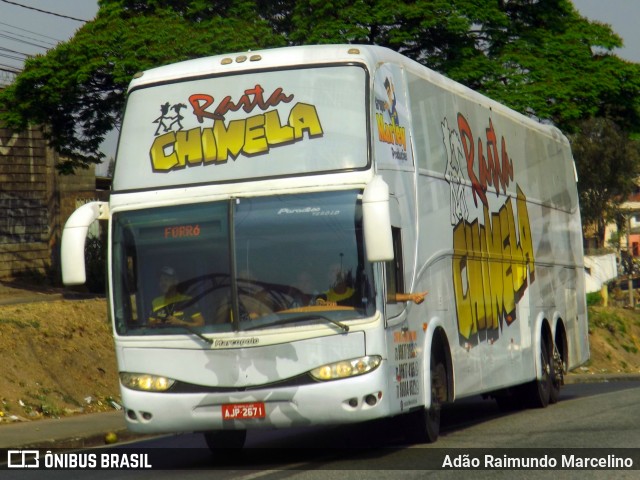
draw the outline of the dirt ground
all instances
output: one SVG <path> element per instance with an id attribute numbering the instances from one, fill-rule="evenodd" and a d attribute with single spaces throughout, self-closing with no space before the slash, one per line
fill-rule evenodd
<path id="1" fill-rule="evenodd" d="M 56 295 L 47 297 L 24 291 L 19 298 L 32 298 L 34 302 L 0 305 L 0 422 L 9 422 L 111 410 L 119 406 L 118 378 L 110 326 L 107 321 L 106 301 L 100 298 L 67 300 Z M 0 302 L 7 301 L 6 291 L 1 291 Z M 50 302 L 44 298 L 54 298 Z"/>
<path id="2" fill-rule="evenodd" d="M 68 299 L 58 291 L 32 291 L 0 285 L 0 423 L 31 420 L 102 411 L 111 411 L 120 407 L 118 379 L 111 328 L 107 320 L 106 301 L 102 298 Z M 578 369 L 578 373 L 640 373 L 640 310 L 593 307 L 590 312 L 591 361 Z M 20 299 L 29 301 L 25 303 L 6 304 Z"/>

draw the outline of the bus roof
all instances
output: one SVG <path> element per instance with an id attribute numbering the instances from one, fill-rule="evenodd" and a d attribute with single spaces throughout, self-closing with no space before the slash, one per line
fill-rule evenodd
<path id="1" fill-rule="evenodd" d="M 354 62 L 370 64 L 375 61 L 389 61 L 394 60 L 398 62 L 405 57 L 387 48 L 368 45 L 320 45 L 287 47 L 232 53 L 189 60 L 155 68 L 136 74 L 129 87 L 130 90 L 149 84 L 164 82 L 185 78 L 238 72 L 259 69 L 267 69 L 285 66 L 298 66 L 327 63 Z"/>
<path id="2" fill-rule="evenodd" d="M 181 79 L 238 73 L 245 71 L 277 69 L 276 68 L 336 63 L 361 63 L 369 66 L 372 71 L 378 63 L 392 62 L 399 64 L 439 86 L 503 114 L 564 144 L 569 143 L 563 133 L 553 125 L 542 123 L 520 113 L 435 71 L 403 55 L 388 48 L 374 45 L 344 44 L 295 46 L 231 53 L 194 59 L 158 67 L 137 73 L 129 85 L 128 91 L 154 84 L 176 81 Z"/>

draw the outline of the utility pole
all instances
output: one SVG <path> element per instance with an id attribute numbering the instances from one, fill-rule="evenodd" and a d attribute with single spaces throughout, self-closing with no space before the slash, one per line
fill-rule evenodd
<path id="1" fill-rule="evenodd" d="M 629 256 L 628 288 L 629 294 L 629 304 L 631 308 L 635 308 L 633 286 L 633 260 L 631 244 L 630 240 L 631 226 L 631 211 L 627 211 L 626 215 L 627 223 L 626 241 L 627 243 L 627 252 Z"/>

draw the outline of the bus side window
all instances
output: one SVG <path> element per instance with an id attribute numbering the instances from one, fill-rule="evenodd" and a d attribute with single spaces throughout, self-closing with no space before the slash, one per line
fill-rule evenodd
<path id="1" fill-rule="evenodd" d="M 393 304 L 397 303 L 396 298 L 396 294 L 399 292 L 404 292 L 404 278 L 402 252 L 401 229 L 397 227 L 392 227 L 392 237 L 394 253 L 394 259 L 390 261 L 386 262 L 387 303 Z"/>

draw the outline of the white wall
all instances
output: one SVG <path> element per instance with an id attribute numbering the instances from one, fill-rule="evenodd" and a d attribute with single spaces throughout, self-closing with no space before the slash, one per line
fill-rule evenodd
<path id="1" fill-rule="evenodd" d="M 611 254 L 596 256 L 585 256 L 585 269 L 586 291 L 588 293 L 599 291 L 604 283 L 617 277 L 617 270 L 615 254 Z"/>

